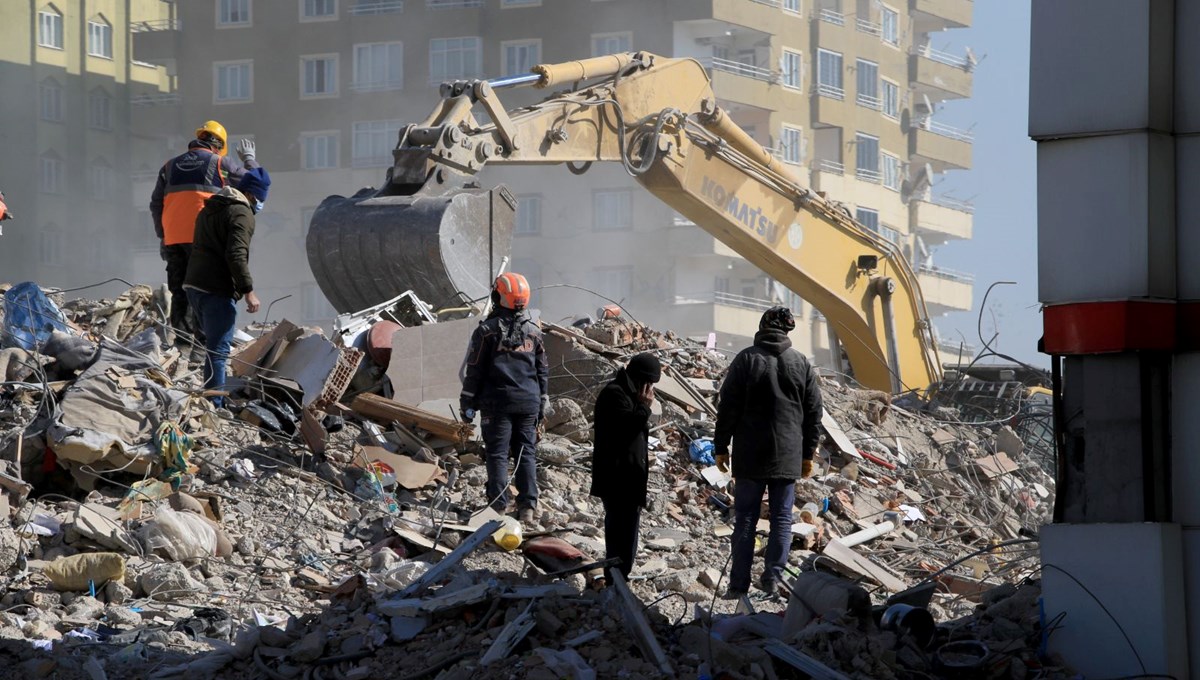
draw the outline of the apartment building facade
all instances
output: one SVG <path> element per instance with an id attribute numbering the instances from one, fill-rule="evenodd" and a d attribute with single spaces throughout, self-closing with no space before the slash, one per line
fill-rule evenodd
<path id="1" fill-rule="evenodd" d="M 853 207 L 863 224 L 901 242 L 919 269 L 932 312 L 970 308 L 970 282 L 935 268 L 928 254 L 945 240 L 970 237 L 970 212 L 934 199 L 928 186 L 934 175 L 970 166 L 970 137 L 933 122 L 923 107 L 970 94 L 970 63 L 928 48 L 929 34 L 970 23 L 971 0 L 908 0 L 891 5 L 870 0 L 654 0 L 199 0 L 169 3 L 170 19 L 161 30 L 136 34 L 137 58 L 163 64 L 177 79 L 176 144 L 202 119 L 218 118 L 236 138 L 252 135 L 275 182 L 255 240 L 254 266 L 262 300 L 280 299 L 272 316 L 326 324 L 333 313 L 306 269 L 305 234 L 313 210 L 328 194 L 348 194 L 383 181 L 400 126 L 426 118 L 437 100 L 437 84 L 445 80 L 526 73 L 532 65 L 630 50 L 697 58 L 709 69 L 718 98 L 736 120 L 819 190 Z M 817 318 L 809 306 L 641 188 L 615 163 L 576 176 L 561 167 L 494 167 L 483 172 L 481 182 L 505 182 L 520 200 L 512 265 L 539 288 L 537 305 L 553 320 L 589 313 L 610 299 L 621 301 L 634 317 L 700 339 L 715 333 L 719 348 L 737 349 L 753 336 L 760 310 L 773 301 L 790 303 L 807 319 Z M 818 353 L 828 345 L 820 322 L 794 336 L 800 349 Z M 509 107 L 531 102 L 540 93 L 508 90 L 500 94 Z"/>
<path id="2" fill-rule="evenodd" d="M 0 281 L 35 280 L 47 286 L 72 287 L 115 277 L 138 278 L 124 263 L 149 240 L 158 259 L 152 230 L 132 202 L 132 175 L 143 160 L 157 154 L 161 139 L 137 133 L 136 115 L 146 98 L 154 99 L 169 88 L 169 78 L 162 66 L 134 60 L 130 45 L 133 32 L 166 16 L 168 8 L 158 0 L 38 0 L 4 3 L 0 25 L 0 80 L 6 92 L 0 99 L 4 161 L 0 166 L 0 186 L 16 219 L 4 223 L 0 243 Z"/>

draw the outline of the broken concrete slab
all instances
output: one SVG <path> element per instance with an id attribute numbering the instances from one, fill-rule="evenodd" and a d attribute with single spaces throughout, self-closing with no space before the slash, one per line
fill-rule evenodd
<path id="1" fill-rule="evenodd" d="M 72 520 L 74 530 L 84 537 L 104 547 L 134 555 L 138 554 L 142 551 L 134 537 L 124 530 L 120 514 L 116 509 L 93 503 L 86 503 L 77 507 Z"/>
<path id="2" fill-rule="evenodd" d="M 461 390 L 460 371 L 471 335 L 478 324 L 478 319 L 468 318 L 399 329 L 392 335 L 392 353 L 386 373 L 394 389 L 393 400 L 411 406 L 416 406 L 428 400 L 443 399 L 457 399 Z"/>
<path id="3" fill-rule="evenodd" d="M 629 590 L 627 583 L 619 572 L 612 572 L 612 581 L 623 616 L 645 658 L 653 663 L 660 671 L 669 677 L 675 676 L 672 666 L 645 617 L 642 606 Z"/>

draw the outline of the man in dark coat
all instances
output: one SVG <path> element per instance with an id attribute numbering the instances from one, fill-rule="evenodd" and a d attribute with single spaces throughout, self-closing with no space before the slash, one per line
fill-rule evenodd
<path id="1" fill-rule="evenodd" d="M 600 393 L 595 404 L 591 495 L 601 498 L 605 509 L 605 525 L 606 559 L 619 558 L 621 562 L 616 571 L 628 578 L 637 551 L 640 514 L 647 500 L 649 419 L 654 401 L 654 386 L 661 378 L 661 365 L 655 355 L 644 353 L 635 356 Z"/>
<path id="2" fill-rule="evenodd" d="M 268 193 L 270 178 L 265 168 L 257 167 L 244 174 L 237 188 L 225 187 L 208 199 L 196 219 L 194 238 L 183 287 L 203 331 L 207 353 L 204 375 L 206 388 L 218 390 L 224 386 L 226 364 L 236 324 L 236 302 L 245 297 L 247 312 L 254 314 L 260 306 L 249 270 L 249 250 L 255 227 L 255 214 L 262 209 Z M 223 399 L 218 397 L 213 400 L 219 406 L 223 405 Z"/>
<path id="3" fill-rule="evenodd" d="M 735 481 L 734 506 L 736 519 L 733 537 L 730 595 L 740 595 L 749 591 L 754 548 L 754 538 L 764 492 L 769 495 L 770 533 L 765 558 L 765 570 L 759 585 L 770 594 L 776 592 L 778 573 L 785 566 L 790 545 L 795 479 L 812 475 L 814 455 L 818 447 L 822 402 L 816 373 L 806 357 L 792 347 L 787 334 L 796 327 L 791 310 L 775 306 L 764 313 L 753 346 L 740 352 L 731 364 L 721 386 L 714 445 L 718 466 L 727 471 L 733 439 L 732 474 Z"/>

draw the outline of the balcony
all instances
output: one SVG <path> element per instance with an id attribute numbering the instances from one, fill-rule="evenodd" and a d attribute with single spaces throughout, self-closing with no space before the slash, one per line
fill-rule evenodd
<path id="1" fill-rule="evenodd" d="M 160 20 L 132 22 L 130 25 L 130 32 L 135 33 L 165 31 L 178 31 L 182 30 L 182 22 L 177 19 L 164 19 Z"/>
<path id="2" fill-rule="evenodd" d="M 404 4 L 403 0 L 378 1 L 372 0 L 361 0 L 348 10 L 351 15 L 376 15 L 397 13 L 401 13 L 404 8 Z"/>
<path id="3" fill-rule="evenodd" d="M 138 107 L 169 106 L 176 106 L 182 103 L 182 97 L 176 93 L 162 93 L 160 94 L 152 94 L 131 96 L 130 101 L 131 106 Z"/>
<path id="4" fill-rule="evenodd" d="M 483 4 L 482 0 L 426 0 L 426 7 L 433 9 L 459 9 L 480 8 Z"/>
<path id="5" fill-rule="evenodd" d="M 928 245 L 936 247 L 951 240 L 963 240 L 972 238 L 973 228 L 973 207 L 966 203 L 942 197 L 935 197 L 931 199 L 914 199 L 909 203 L 910 221 L 921 233 L 923 238 Z"/>
<path id="6" fill-rule="evenodd" d="M 811 115 L 814 123 L 830 126 L 845 127 L 851 124 L 847 108 L 844 104 L 846 93 L 842 88 L 832 85 L 819 83 L 814 86 L 810 100 L 812 111 Z"/>
<path id="7" fill-rule="evenodd" d="M 861 18 L 856 18 L 856 28 L 857 32 L 864 33 L 878 38 L 882 38 L 882 28 L 880 24 Z"/>
<path id="8" fill-rule="evenodd" d="M 881 112 L 882 108 L 882 99 L 861 93 L 856 95 L 856 102 L 858 106 Z"/>
<path id="9" fill-rule="evenodd" d="M 178 45 L 182 29 L 182 22 L 178 20 L 164 19 L 151 21 L 135 22 L 130 25 L 133 59 L 140 62 L 160 65 L 170 59 L 174 58 L 178 50 Z"/>
<path id="10" fill-rule="evenodd" d="M 937 173 L 951 169 L 967 169 L 971 167 L 973 137 L 969 131 L 938 123 L 927 118 L 915 125 L 910 134 L 910 154 L 915 162 L 929 163 Z"/>
<path id="11" fill-rule="evenodd" d="M 715 57 L 699 60 L 710 72 L 719 71 L 770 83 L 776 81 L 777 77 L 775 71 L 754 65 Z"/>
<path id="12" fill-rule="evenodd" d="M 882 181 L 882 173 L 877 170 L 873 170 L 865 168 L 856 168 L 855 172 L 855 176 L 858 180 L 875 184 L 880 184 Z"/>
<path id="13" fill-rule="evenodd" d="M 923 94 L 934 100 L 965 98 L 971 97 L 973 78 L 972 74 L 973 64 L 967 57 L 935 50 L 927 44 L 917 48 L 910 62 L 910 79 L 914 84 L 914 91 L 919 95 Z"/>
<path id="14" fill-rule="evenodd" d="M 836 161 L 824 159 L 815 159 L 811 165 L 811 187 L 814 191 L 821 192 L 831 199 L 837 199 L 841 197 L 851 195 L 849 185 L 853 179 L 845 176 L 845 168 L 843 164 Z"/>
<path id="15" fill-rule="evenodd" d="M 819 21 L 837 26 L 845 26 L 845 16 L 840 12 L 830 9 L 820 9 L 817 14 Z"/>
<path id="16" fill-rule="evenodd" d="M 712 82 L 712 89 L 720 99 L 777 111 L 782 88 L 777 87 L 778 77 L 775 71 L 750 64 L 713 57 L 700 60 L 708 71 Z"/>
<path id="17" fill-rule="evenodd" d="M 750 338 L 755 334 L 763 311 L 771 307 L 772 302 L 723 292 L 711 291 L 696 294 L 676 296 L 671 327 L 686 337 L 703 337 L 712 331 L 721 336 L 733 336 L 741 338 Z"/>
<path id="18" fill-rule="evenodd" d="M 970 274 L 951 270 L 935 266 L 921 266 L 918 270 L 918 279 L 924 299 L 932 316 L 937 316 L 956 311 L 969 311 L 972 307 L 974 276 Z"/>
<path id="19" fill-rule="evenodd" d="M 722 258 L 730 258 L 743 259 L 737 253 L 686 217 L 675 212 L 672 221 L 672 226 L 677 228 L 671 230 L 667 245 L 669 249 L 677 258 L 689 258 L 715 256 Z"/>
<path id="20" fill-rule="evenodd" d="M 912 11 L 916 32 L 931 32 L 954 28 L 962 28 L 971 25 L 973 9 L 973 0 L 913 0 Z"/>

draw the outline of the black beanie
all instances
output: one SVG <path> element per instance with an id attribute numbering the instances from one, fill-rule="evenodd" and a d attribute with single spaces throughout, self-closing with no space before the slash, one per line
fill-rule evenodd
<path id="1" fill-rule="evenodd" d="M 661 378 L 661 365 L 659 360 L 655 355 L 648 353 L 641 353 L 633 357 L 629 362 L 626 368 L 627 374 L 637 383 L 657 383 Z"/>
<path id="2" fill-rule="evenodd" d="M 776 306 L 765 311 L 761 317 L 759 330 L 775 329 L 788 333 L 795 329 L 796 324 L 792 313 L 788 307 Z"/>

